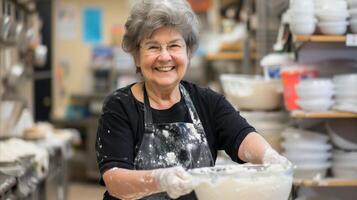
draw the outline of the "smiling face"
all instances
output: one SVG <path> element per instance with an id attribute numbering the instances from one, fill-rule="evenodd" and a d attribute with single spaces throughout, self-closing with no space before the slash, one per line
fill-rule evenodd
<path id="1" fill-rule="evenodd" d="M 146 84 L 150 84 L 152 86 L 160 88 L 172 88 L 177 86 L 184 76 L 186 72 L 188 64 L 188 54 L 185 42 L 181 34 L 173 28 L 167 27 L 163 27 L 156 30 L 150 38 L 146 38 L 141 41 L 140 46 L 139 54 L 136 59 L 136 65 L 140 68 L 141 72 Z"/>

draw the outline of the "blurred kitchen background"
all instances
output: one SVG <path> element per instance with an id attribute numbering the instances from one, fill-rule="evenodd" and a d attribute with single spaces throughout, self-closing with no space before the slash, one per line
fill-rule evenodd
<path id="1" fill-rule="evenodd" d="M 357 169 L 357 0 L 187 0 L 201 20 L 200 46 L 192 59 L 186 79 L 225 94 L 228 99 L 273 147 L 296 164 L 294 185 L 291 199 L 317 200 L 356 199 Z M 98 183 L 99 178 L 94 147 L 98 117 L 105 96 L 115 89 L 139 80 L 131 57 L 121 50 L 121 41 L 124 31 L 124 24 L 134 0 L 0 0 L 0 200 L 17 199 L 80 200 L 101 199 L 105 188 Z M 218 164 L 227 162 L 223 154 L 218 160 Z"/>

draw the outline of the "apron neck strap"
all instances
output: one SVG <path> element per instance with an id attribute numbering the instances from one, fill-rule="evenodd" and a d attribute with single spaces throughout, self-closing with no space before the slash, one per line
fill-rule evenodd
<path id="1" fill-rule="evenodd" d="M 195 127 L 199 129 L 203 129 L 200 119 L 193 103 L 187 91 L 181 83 L 179 86 L 180 91 L 183 96 L 191 118 Z M 152 132 L 153 130 L 153 121 L 152 112 L 150 106 L 150 104 L 146 88 L 144 82 L 143 86 L 144 98 L 144 116 L 145 132 Z"/>

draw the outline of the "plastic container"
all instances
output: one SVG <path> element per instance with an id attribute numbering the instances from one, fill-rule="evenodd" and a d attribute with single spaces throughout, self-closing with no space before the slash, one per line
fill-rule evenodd
<path id="1" fill-rule="evenodd" d="M 231 165 L 229 166 L 220 166 L 194 169 L 189 171 L 193 178 L 194 190 L 199 200 L 215 200 L 219 199 L 230 200 L 242 199 L 257 200 L 287 200 L 291 191 L 293 176 L 293 172 L 292 168 L 285 168 L 281 166 L 244 165 Z"/>
<path id="2" fill-rule="evenodd" d="M 311 68 L 297 67 L 289 67 L 291 68 L 286 68 L 282 70 L 281 75 L 284 91 L 284 100 L 285 108 L 288 110 L 296 110 L 300 108 L 297 103 L 298 96 L 297 95 L 295 87 L 299 83 L 301 79 L 312 78 L 316 77 L 317 76 L 317 72 L 316 70 Z"/>

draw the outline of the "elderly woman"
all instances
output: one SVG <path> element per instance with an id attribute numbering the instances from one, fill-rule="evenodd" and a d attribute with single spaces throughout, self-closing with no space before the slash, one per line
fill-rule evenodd
<path id="1" fill-rule="evenodd" d="M 235 161 L 239 163 L 249 162 L 254 163 L 276 163 L 289 164 L 287 160 L 272 149 L 268 143 L 249 125 L 223 96 L 213 91 L 182 80 L 190 64 L 190 59 L 198 45 L 198 21 L 186 0 L 152 0 L 139 2 L 133 7 L 130 16 L 125 25 L 126 31 L 123 41 L 123 48 L 133 56 L 138 72 L 142 75 L 143 81 L 128 86 L 117 90 L 106 98 L 99 123 L 96 146 L 98 163 L 102 178 L 107 189 L 103 199 L 153 199 L 157 200 L 177 198 L 182 199 L 196 199 L 190 183 L 190 176 L 185 169 L 214 166 L 218 150 L 223 150 Z"/>

